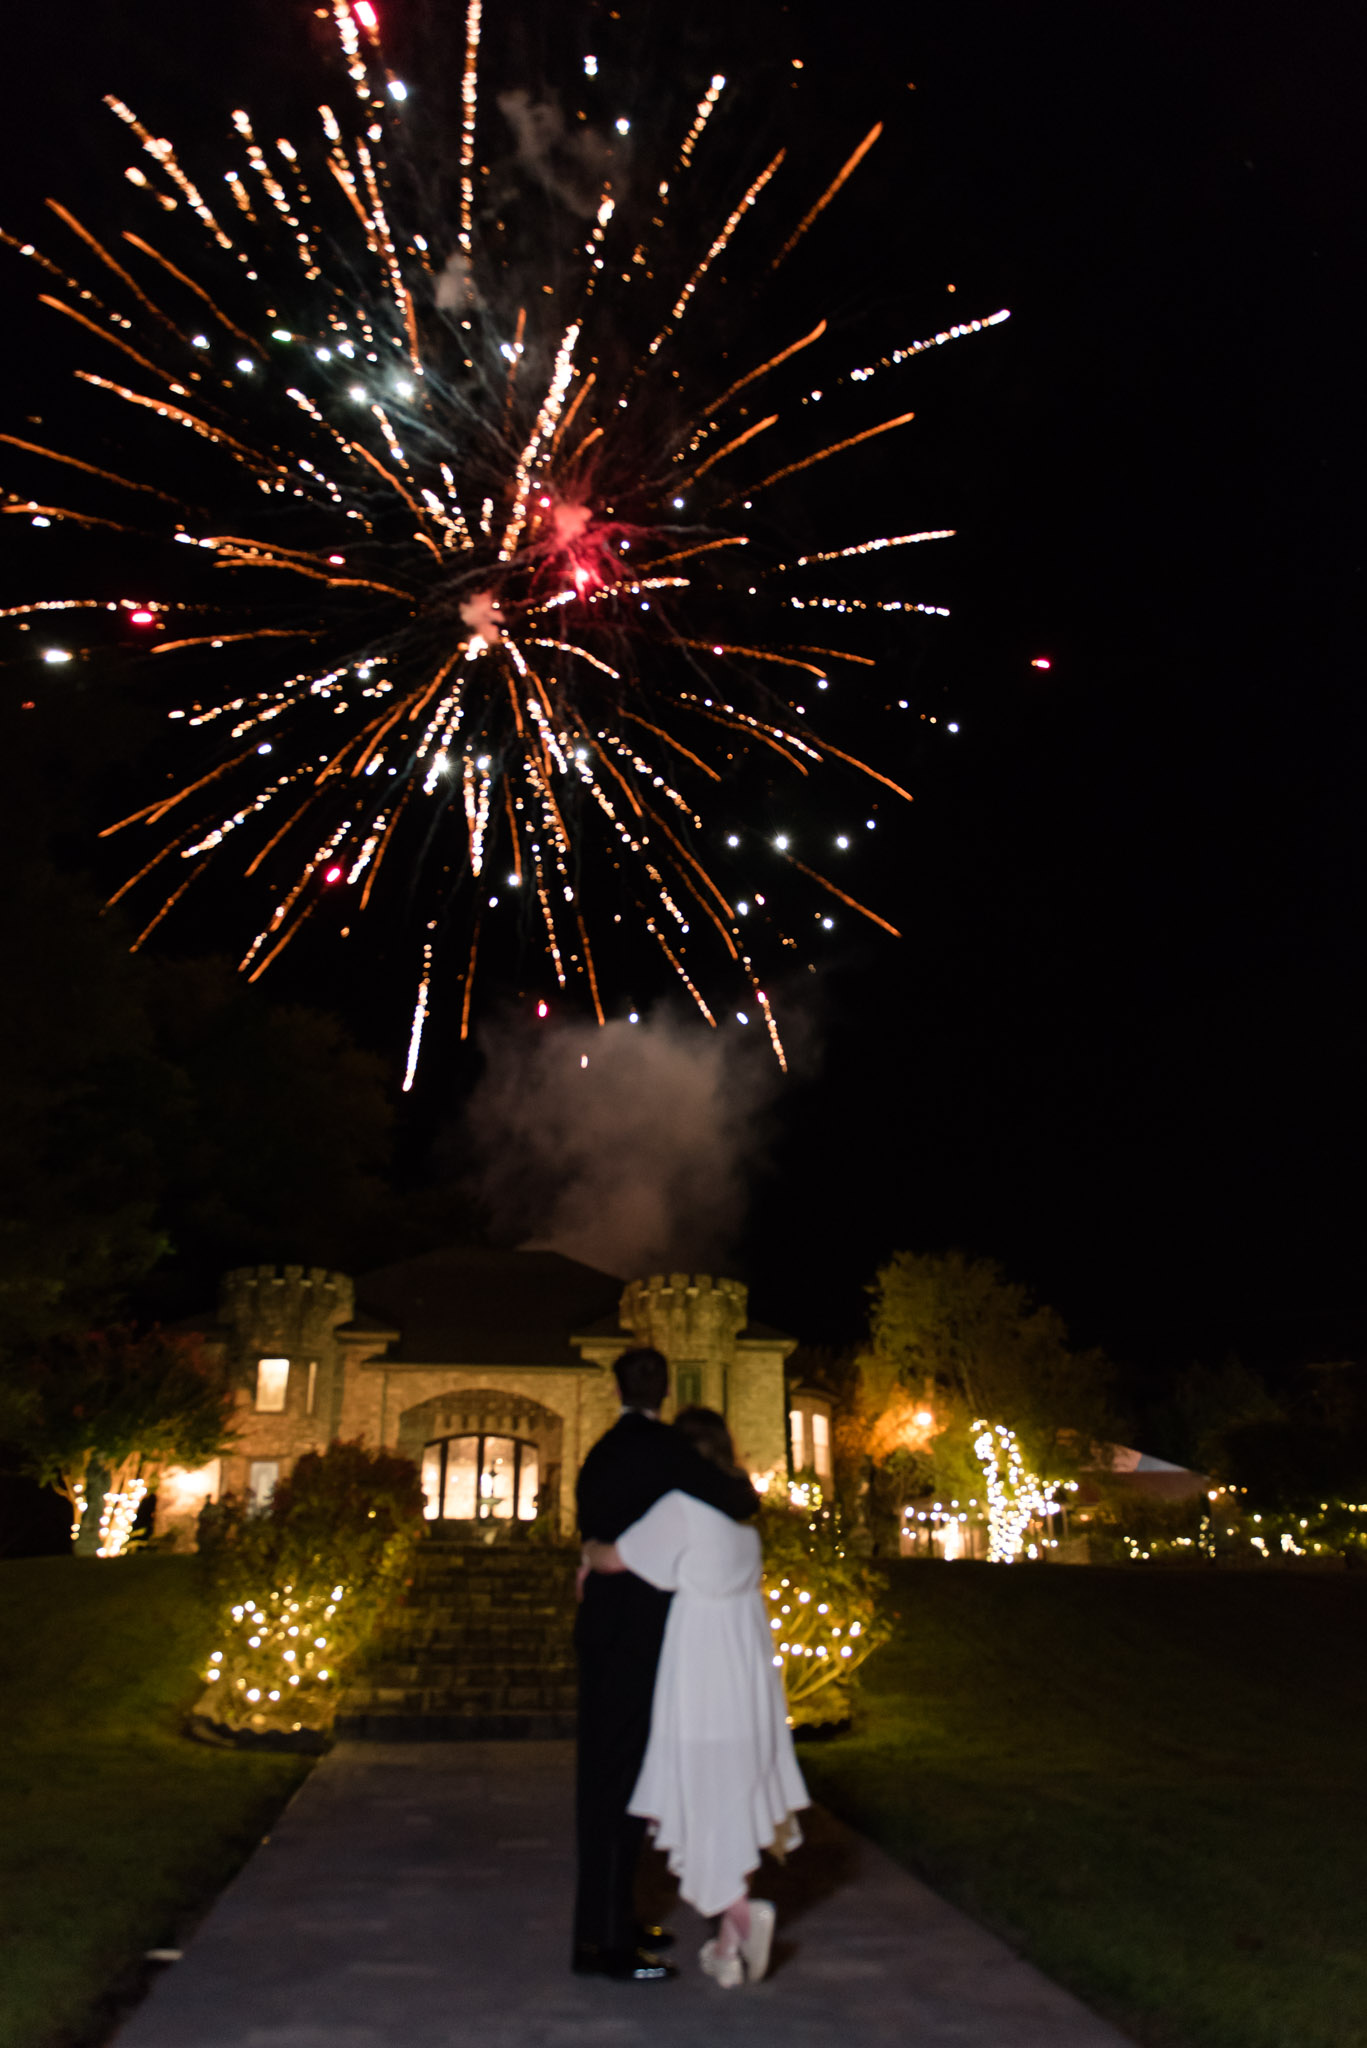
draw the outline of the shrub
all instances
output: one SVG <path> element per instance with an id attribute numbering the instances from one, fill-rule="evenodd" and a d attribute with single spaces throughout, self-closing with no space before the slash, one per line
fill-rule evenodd
<path id="1" fill-rule="evenodd" d="M 891 1627 L 877 1612 L 881 1578 L 866 1562 L 851 1553 L 843 1540 L 838 1512 L 822 1503 L 817 1490 L 809 1508 L 765 1506 L 759 1521 L 764 1550 L 763 1590 L 792 1720 L 799 1725 L 848 1719 L 853 1697 L 852 1678 L 858 1667 L 887 1639 Z"/>
<path id="2" fill-rule="evenodd" d="M 207 1689 L 198 1710 L 219 1724 L 235 1730 L 295 1732 L 326 1729 L 332 1720 L 340 1680 L 368 1640 L 385 1606 L 405 1582 L 422 1521 L 423 1501 L 418 1471 L 409 1459 L 342 1441 L 298 1460 L 289 1479 L 277 1486 L 268 1511 L 253 1514 L 244 1502 L 231 1500 L 205 1513 L 200 1540 L 216 1596 L 226 1609 L 224 1635 L 204 1670 Z"/>

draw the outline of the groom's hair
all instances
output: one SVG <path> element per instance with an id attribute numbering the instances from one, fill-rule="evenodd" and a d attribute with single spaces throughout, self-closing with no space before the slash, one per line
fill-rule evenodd
<path id="1" fill-rule="evenodd" d="M 663 1403 L 668 1389 L 668 1366 L 665 1357 L 654 1348 L 640 1347 L 625 1351 L 616 1362 L 614 1368 L 623 1406 L 635 1409 L 658 1410 Z"/>

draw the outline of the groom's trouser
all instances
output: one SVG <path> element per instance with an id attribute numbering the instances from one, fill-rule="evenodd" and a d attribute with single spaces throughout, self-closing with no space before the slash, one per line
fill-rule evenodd
<path id="1" fill-rule="evenodd" d="M 578 1871 L 574 1934 L 575 1947 L 623 1954 L 636 1946 L 634 1878 L 646 1822 L 626 1813 L 648 1740 L 656 1668 L 669 1598 L 630 1575 L 591 1575 L 576 1627 L 579 1679 L 576 1805 Z"/>

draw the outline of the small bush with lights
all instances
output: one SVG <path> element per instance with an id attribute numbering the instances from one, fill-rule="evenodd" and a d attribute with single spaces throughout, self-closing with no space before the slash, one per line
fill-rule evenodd
<path id="1" fill-rule="evenodd" d="M 299 1735 L 326 1732 L 334 1718 L 339 1681 L 367 1643 L 384 1608 L 405 1584 L 422 1522 L 423 1499 L 417 1469 L 409 1460 L 350 1442 L 302 1456 L 262 1513 L 239 1501 L 225 1502 L 207 1516 L 200 1540 L 216 1595 L 226 1608 L 224 1633 L 202 1672 L 207 1687 L 197 1710 L 200 1718 L 234 1733 Z"/>
<path id="2" fill-rule="evenodd" d="M 793 1487 L 790 1505 L 765 1504 L 759 1521 L 764 1550 L 763 1589 L 774 1641 L 774 1663 L 781 1671 L 792 1722 L 797 1726 L 839 1722 L 850 1717 L 855 1671 L 890 1634 L 890 1625 L 877 1611 L 882 1582 L 876 1570 L 849 1550 L 843 1538 L 838 1510 L 824 1500 L 819 1484 L 812 1478 Z"/>
<path id="3" fill-rule="evenodd" d="M 1289 1506 L 1255 1507 L 1249 1488 L 1221 1483 L 1195 1499 L 1172 1502 L 1104 1492 L 1089 1514 L 1091 1555 L 1094 1562 L 1199 1566 L 1367 1568 L 1367 1503 L 1332 1499 Z"/>

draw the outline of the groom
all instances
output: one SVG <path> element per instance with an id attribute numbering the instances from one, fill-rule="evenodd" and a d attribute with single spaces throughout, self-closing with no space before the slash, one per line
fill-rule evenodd
<path id="1" fill-rule="evenodd" d="M 641 1928 L 635 1916 L 633 1879 L 646 1822 L 626 1813 L 648 1740 L 655 1677 L 670 1597 L 626 1571 L 587 1575 L 576 1627 L 579 1679 L 577 1782 L 578 1875 L 572 1968 L 577 1972 L 636 1982 L 666 1981 L 678 1972 L 651 1952 L 662 1940 L 661 1930 Z M 578 1480 L 579 1524 L 583 1537 L 611 1543 L 671 1489 L 686 1492 L 742 1522 L 758 1511 L 758 1497 L 747 1479 L 714 1466 L 658 1416 L 668 1388 L 668 1363 L 658 1351 L 641 1347 L 624 1352 L 614 1367 L 622 1405 L 619 1420 L 588 1452 Z"/>

